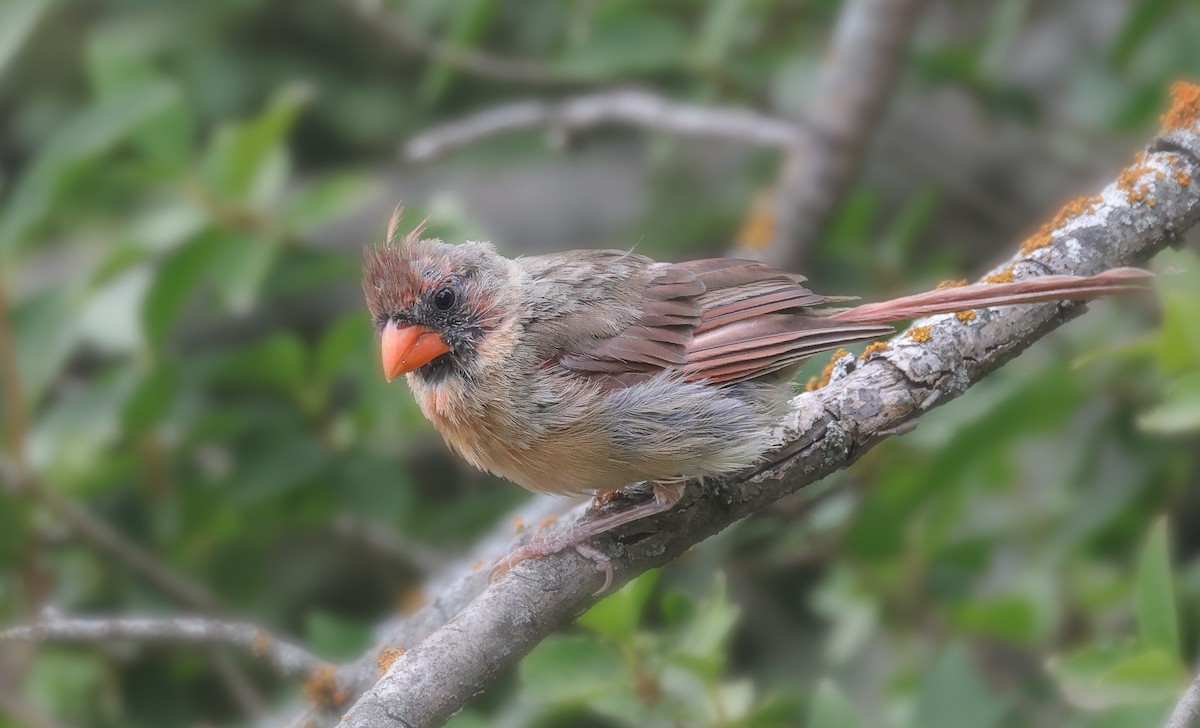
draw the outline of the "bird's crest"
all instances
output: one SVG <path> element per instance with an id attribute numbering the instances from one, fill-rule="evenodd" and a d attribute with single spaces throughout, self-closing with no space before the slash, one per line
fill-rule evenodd
<path id="1" fill-rule="evenodd" d="M 429 221 L 428 216 L 422 220 L 409 232 L 400 235 L 399 229 L 404 210 L 403 205 L 397 205 L 389 220 L 383 245 L 364 247 L 363 288 L 370 311 L 375 317 L 411 307 L 426 285 L 420 261 L 422 236 Z"/>

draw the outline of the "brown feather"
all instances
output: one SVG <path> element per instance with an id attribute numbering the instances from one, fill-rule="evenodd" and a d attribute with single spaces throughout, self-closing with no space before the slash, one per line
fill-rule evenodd
<path id="1" fill-rule="evenodd" d="M 918 317 L 959 311 L 965 309 L 1066 300 L 1089 300 L 1115 293 L 1142 290 L 1147 287 L 1145 281 L 1154 275 L 1146 271 L 1134 268 L 1117 268 L 1108 270 L 1094 276 L 1041 276 L 1013 282 L 992 284 L 984 283 L 935 290 L 878 303 L 866 304 L 834 313 L 831 318 L 862 323 L 888 322 Z"/>
<path id="2" fill-rule="evenodd" d="M 645 286 L 639 306 L 642 313 L 618 332 L 559 358 L 558 363 L 569 370 L 600 378 L 605 389 L 640 383 L 671 367 L 678 367 L 686 380 L 727 384 L 759 377 L 786 368 L 820 352 L 891 334 L 891 321 L 981 307 L 1071 299 L 1086 299 L 1139 288 L 1149 273 L 1135 269 L 1118 269 L 1090 277 L 1048 276 L 1005 284 L 982 284 L 938 290 L 838 311 L 812 307 L 848 299 L 817 295 L 800 284 L 805 279 L 754 261 L 731 259 L 709 259 L 676 264 L 650 264 L 654 278 Z"/>

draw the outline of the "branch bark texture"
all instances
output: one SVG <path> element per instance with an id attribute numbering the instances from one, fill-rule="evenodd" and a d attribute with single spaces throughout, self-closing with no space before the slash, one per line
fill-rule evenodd
<path id="1" fill-rule="evenodd" d="M 881 440 L 911 425 L 925 412 L 956 397 L 1049 332 L 1086 309 L 1066 302 L 981 310 L 972 317 L 940 316 L 920 320 L 862 363 L 849 355 L 838 361 L 833 380 L 824 388 L 795 397 L 790 414 L 775 433 L 779 445 L 761 466 L 733 478 L 703 486 L 691 482 L 680 505 L 665 514 L 633 523 L 593 542 L 613 561 L 618 586 L 644 571 L 671 561 L 696 543 L 770 503 L 848 465 Z M 346 712 L 339 726 L 358 728 L 415 728 L 440 725 L 545 637 L 565 625 L 598 600 L 593 594 L 602 581 L 592 562 L 571 551 L 522 563 L 490 586 L 478 565 L 431 588 L 431 605 L 387 634 L 370 656 L 341 674 L 347 694 L 356 695 L 368 673 L 361 666 L 375 655 L 402 646 L 408 648 L 377 680 Z M 988 274 L 987 281 L 1051 274 L 1091 275 L 1114 266 L 1140 263 L 1173 242 L 1200 218 L 1200 105 L 1194 87 L 1180 86 L 1176 104 L 1165 119 L 1163 132 L 1132 165 L 1098 195 L 1074 201 L 1021 245 L 1020 253 Z M 580 507 L 559 523 L 570 521 L 583 511 Z"/>
<path id="2" fill-rule="evenodd" d="M 329 668 L 327 664 L 298 646 L 280 639 L 254 624 L 185 617 L 163 619 L 141 618 L 71 618 L 48 616 L 33 624 L 14 627 L 0 631 L 0 641 L 23 641 L 39 643 L 80 644 L 111 642 L 133 642 L 146 644 L 227 646 L 240 649 L 266 661 L 284 676 L 304 679 Z"/>
<path id="3" fill-rule="evenodd" d="M 1196 676 L 1189 684 L 1187 688 L 1174 707 L 1166 723 L 1166 728 L 1193 728 L 1200 719 L 1200 676 Z"/>

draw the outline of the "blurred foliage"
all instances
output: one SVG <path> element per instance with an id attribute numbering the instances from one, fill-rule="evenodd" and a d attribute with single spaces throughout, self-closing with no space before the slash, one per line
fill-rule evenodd
<path id="1" fill-rule="evenodd" d="M 431 231 L 448 239 L 491 237 L 520 253 L 525 219 L 565 214 L 533 194 L 487 223 L 448 180 L 577 167 L 602 157 L 640 170 L 637 208 L 604 226 L 597 242 L 675 258 L 721 251 L 778 162 L 770 152 L 725 152 L 640 131 L 602 130 L 565 155 L 537 144 L 537 132 L 479 143 L 429 171 L 407 168 L 395 154 L 404 138 L 432 124 L 506 100 L 634 81 L 681 99 L 801 114 L 840 4 L 826 1 L 416 0 L 383 4 L 383 14 L 453 48 L 534 60 L 557 80 L 545 89 L 484 77 L 404 49 L 341 2 L 93 0 L 4 0 L 0 5 L 0 287 L 16 373 L 3 389 L 8 457 L 217 595 L 227 612 L 260 622 L 331 659 L 350 659 L 369 644 L 371 626 L 412 602 L 428 553 L 453 557 L 523 497 L 518 489 L 469 472 L 439 445 L 402 387 L 385 387 L 357 289 L 360 245 L 377 240 L 402 185 L 416 199 L 405 220 L 432 214 Z M 1191 247 L 1163 255 L 1159 300 L 1106 303 L 848 470 L 697 548 L 688 558 L 636 580 L 545 643 L 452 723 L 456 726 L 642 725 L 979 727 L 1014 725 L 1116 728 L 1159 724 L 1196 661 L 1200 626 L 1200 262 Z M 986 171 L 943 153 L 931 170 L 878 150 L 899 175 L 871 166 L 809 262 L 820 291 L 882 296 L 979 271 L 1079 187 L 1110 174 L 1151 132 L 1172 78 L 1200 75 L 1200 9 L 1185 0 L 933 2 L 909 55 L 897 107 L 910 108 L 945 93 L 969 105 L 984 134 L 1011 132 L 1065 173 L 1066 185 L 1035 209 L 1002 191 L 1045 176 L 1026 153 Z M 204 653 L 184 648 L 3 648 L 0 661 L 15 691 L 36 710 L 75 726 L 165 726 L 247 722 Z M 47 604 L 64 613 L 178 613 L 194 606 L 175 602 L 8 489 L 0 493 L 0 618 L 27 621 Z M 299 690 L 248 658 L 239 663 L 272 706 L 298 698 Z M 978 197 L 1001 200 L 1014 214 L 980 225 Z M 1020 71 L 1026 51 L 1054 73 Z M 382 546 L 361 535 L 381 529 L 397 539 Z M 591 206 L 594 191 L 580 190 L 574 210 Z"/>

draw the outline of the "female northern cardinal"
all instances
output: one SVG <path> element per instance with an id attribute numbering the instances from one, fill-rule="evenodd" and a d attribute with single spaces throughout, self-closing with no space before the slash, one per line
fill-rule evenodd
<path id="1" fill-rule="evenodd" d="M 630 252 L 585 250 L 509 260 L 484 243 L 449 244 L 420 238 L 421 228 L 392 245 L 395 217 L 385 246 L 367 251 L 363 283 L 368 306 L 381 339 L 383 370 L 388 382 L 404 373 L 422 411 L 454 449 L 474 465 L 537 492 L 559 494 L 597 493 L 640 481 L 651 481 L 655 499 L 584 523 L 565 536 L 532 543 L 508 559 L 508 565 L 575 545 L 611 579 L 611 566 L 583 541 L 614 527 L 668 509 L 681 497 L 685 479 L 732 474 L 757 462 L 769 445 L 769 434 L 786 411 L 793 392 L 789 382 L 801 362 L 817 353 L 893 333 L 888 322 L 972 308 L 1062 300 L 1082 300 L 1137 288 L 1149 272 L 1121 267 L 1092 277 L 1046 276 L 1011 283 L 967 285 L 848 308 L 816 308 L 821 304 L 849 300 L 815 294 L 802 285 L 804 278 L 749 260 L 713 259 L 664 264 Z"/>

